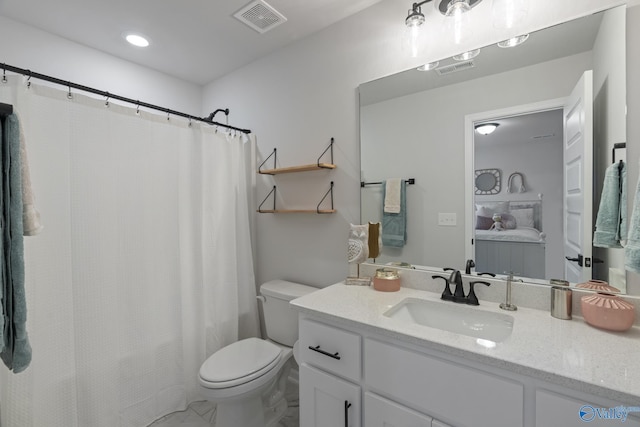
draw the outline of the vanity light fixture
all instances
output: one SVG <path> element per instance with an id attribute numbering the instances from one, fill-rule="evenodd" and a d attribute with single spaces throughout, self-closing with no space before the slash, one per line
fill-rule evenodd
<path id="1" fill-rule="evenodd" d="M 432 1 L 435 1 L 437 9 L 444 15 L 450 17 L 455 17 L 467 12 L 481 2 L 483 0 L 425 0 L 423 1 L 414 3 L 408 13 L 405 23 L 407 27 L 420 27 L 425 21 L 425 17 L 421 10 L 421 6 Z"/>
<path id="2" fill-rule="evenodd" d="M 479 55 L 480 51 L 480 49 L 474 49 L 476 50 L 469 51 L 453 56 L 453 59 L 457 61 L 466 61 L 474 58 Z"/>
<path id="3" fill-rule="evenodd" d="M 493 0 L 492 5 L 492 13 L 493 27 L 500 29 L 510 29 L 514 28 L 524 20 L 528 13 L 529 3 L 534 3 L 529 0 Z"/>
<path id="4" fill-rule="evenodd" d="M 435 61 L 418 67 L 417 70 L 420 71 L 427 71 L 435 69 L 439 64 L 439 61 Z"/>
<path id="5" fill-rule="evenodd" d="M 517 36 L 497 43 L 497 46 L 501 48 L 509 48 L 514 47 L 520 45 L 526 41 L 529 37 L 529 34 L 525 34 L 523 35 Z"/>
<path id="6" fill-rule="evenodd" d="M 405 24 L 408 30 L 405 36 L 407 40 L 412 57 L 417 57 L 419 48 L 419 29 L 426 21 L 425 16 L 422 11 L 422 6 L 427 3 L 433 2 L 438 10 L 447 17 L 451 18 L 446 20 L 446 26 L 452 28 L 447 28 L 446 32 L 453 34 L 455 43 L 460 44 L 471 36 L 467 12 L 483 0 L 424 0 L 422 1 L 413 3 L 405 20 Z"/>
<path id="7" fill-rule="evenodd" d="M 150 43 L 148 39 L 143 36 L 139 34 L 131 33 L 126 33 L 123 35 L 126 41 L 135 46 L 140 47 L 148 47 Z"/>
<path id="8" fill-rule="evenodd" d="M 484 124 L 479 124 L 475 126 L 475 130 L 479 133 L 483 135 L 488 135 L 492 133 L 496 130 L 499 125 L 498 123 L 482 123 Z"/>

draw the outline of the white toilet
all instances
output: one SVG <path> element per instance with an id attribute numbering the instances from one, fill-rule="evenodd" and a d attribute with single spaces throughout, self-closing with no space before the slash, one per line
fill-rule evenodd
<path id="1" fill-rule="evenodd" d="M 288 406 L 284 397 L 284 389 L 290 369 L 293 347 L 298 338 L 298 312 L 289 306 L 289 301 L 317 290 L 317 288 L 281 280 L 265 282 L 260 288 L 264 317 L 265 327 L 268 339 L 250 338 L 233 343 L 219 350 L 208 358 L 201 367 L 199 374 L 200 393 L 208 400 L 217 404 L 215 427 L 266 427 L 274 425 L 281 419 Z"/>

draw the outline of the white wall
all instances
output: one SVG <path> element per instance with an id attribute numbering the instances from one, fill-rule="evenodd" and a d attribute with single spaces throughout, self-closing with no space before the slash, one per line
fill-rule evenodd
<path id="1" fill-rule="evenodd" d="M 25 25 L 0 15 L 0 39 L 4 41 L 0 46 L 0 62 L 54 77 L 70 81 L 119 95 L 194 115 L 201 115 L 202 87 L 189 83 L 148 68 L 143 67 Z M 34 79 L 35 84 L 46 84 Z"/>

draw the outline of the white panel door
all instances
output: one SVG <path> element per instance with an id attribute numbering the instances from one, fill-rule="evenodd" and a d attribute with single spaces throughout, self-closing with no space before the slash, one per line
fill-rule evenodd
<path id="1" fill-rule="evenodd" d="M 565 104 L 564 109 L 564 233 L 565 279 L 571 282 L 580 282 L 591 279 L 592 241 L 592 207 L 591 203 L 593 172 L 593 155 L 592 151 L 593 141 L 593 106 L 592 71 L 588 70 L 581 77 Z"/>
<path id="2" fill-rule="evenodd" d="M 300 367 L 300 384 L 299 388 L 300 400 L 300 427 L 361 427 L 360 387 L 311 367 L 304 362 Z"/>
<path id="3" fill-rule="evenodd" d="M 372 393 L 366 391 L 364 401 L 364 425 L 367 427 L 432 427 L 432 418 Z"/>

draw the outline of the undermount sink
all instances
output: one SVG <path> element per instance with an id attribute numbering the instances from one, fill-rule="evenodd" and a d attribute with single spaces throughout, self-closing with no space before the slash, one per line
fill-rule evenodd
<path id="1" fill-rule="evenodd" d="M 509 337 L 512 331 L 514 319 L 511 315 L 491 312 L 465 306 L 461 306 L 451 303 L 423 300 L 415 298 L 407 298 L 389 309 L 383 315 L 387 317 L 401 321 L 430 327 L 494 342 L 500 342 Z"/>

